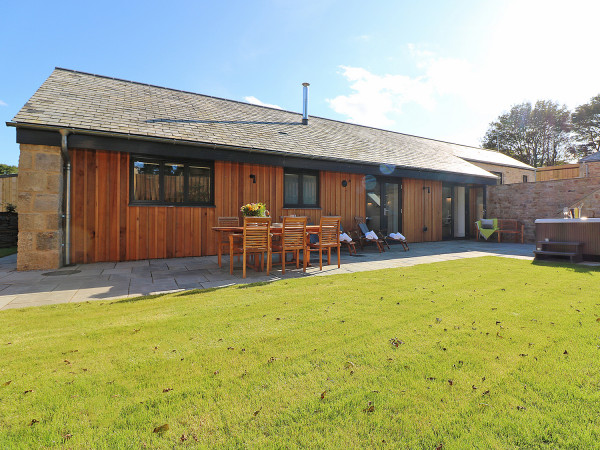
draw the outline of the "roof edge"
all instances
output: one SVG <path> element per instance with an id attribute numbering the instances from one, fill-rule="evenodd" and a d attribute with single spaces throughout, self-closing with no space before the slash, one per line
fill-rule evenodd
<path id="1" fill-rule="evenodd" d="M 515 168 L 519 169 L 524 170 L 536 171 L 537 169 L 532 166 L 526 165 L 526 167 L 508 164 L 484 161 L 470 158 L 460 157 L 462 156 L 456 156 L 466 161 L 473 163 L 477 162 L 480 163 L 500 166 L 507 167 Z"/>
<path id="2" fill-rule="evenodd" d="M 170 144 L 228 150 L 262 154 L 285 157 L 293 157 L 308 160 L 315 160 L 346 163 L 376 167 L 381 164 L 372 162 L 337 158 L 313 157 L 303 155 L 251 147 L 232 146 L 226 145 L 203 142 L 164 138 L 142 135 L 110 132 L 76 128 L 37 124 L 22 122 L 6 122 L 6 126 L 12 126 L 16 128 L 45 131 L 57 131 L 62 130 L 69 131 L 74 134 L 141 141 L 145 141 Z M 478 168 L 485 171 L 490 175 L 478 175 L 459 172 L 436 170 L 406 166 L 395 165 L 396 169 L 432 173 L 441 173 L 468 178 L 480 179 L 484 185 L 483 179 L 495 183 L 497 177 L 484 169 Z"/>

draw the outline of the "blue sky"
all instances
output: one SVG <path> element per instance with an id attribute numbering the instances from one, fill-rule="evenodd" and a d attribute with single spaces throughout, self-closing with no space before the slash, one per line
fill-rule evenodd
<path id="1" fill-rule="evenodd" d="M 597 60 L 596 22 L 600 7 L 593 1 L 411 1 L 377 2 L 324 0 L 272 1 L 109 2 L 9 2 L 1 7 L 0 36 L 4 46 L 0 55 L 0 120 L 9 121 L 56 66 L 238 100 L 262 103 L 300 112 L 302 105 L 301 82 L 311 82 L 309 114 L 353 122 L 405 133 L 477 146 L 489 123 L 516 102 L 550 99 L 573 108 L 600 93 L 600 64 Z M 13 128 L 0 126 L 0 163 L 17 164 L 19 155 Z"/>

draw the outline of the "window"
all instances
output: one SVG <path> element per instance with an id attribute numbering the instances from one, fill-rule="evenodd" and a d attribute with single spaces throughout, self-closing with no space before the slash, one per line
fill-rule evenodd
<path id="1" fill-rule="evenodd" d="M 199 205 L 213 205 L 213 163 L 199 161 L 187 162 L 168 160 L 159 160 L 131 157 L 131 175 L 132 182 L 130 199 L 132 204 Z"/>
<path id="2" fill-rule="evenodd" d="M 318 207 L 319 187 L 319 176 L 318 172 L 286 170 L 284 173 L 284 207 L 305 208 L 313 208 Z"/>
<path id="3" fill-rule="evenodd" d="M 527 183 L 528 181 L 528 177 L 527 175 L 523 175 L 523 183 Z"/>
<path id="4" fill-rule="evenodd" d="M 498 172 L 490 171 L 490 172 L 498 177 L 497 182 L 498 186 L 499 185 L 503 184 L 503 174 L 502 172 Z"/>

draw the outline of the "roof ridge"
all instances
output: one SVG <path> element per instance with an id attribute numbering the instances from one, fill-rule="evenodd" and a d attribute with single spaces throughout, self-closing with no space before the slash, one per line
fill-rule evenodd
<path id="1" fill-rule="evenodd" d="M 284 112 L 292 114 L 302 115 L 302 113 L 293 111 L 245 102 L 238 100 L 230 99 L 184 90 L 130 80 L 87 72 L 59 67 L 55 67 L 55 70 L 58 70 L 101 78 L 124 82 L 139 85 L 151 87 L 189 94 L 208 98 L 268 109 L 280 112 Z M 332 122 L 386 132 L 409 137 L 447 144 L 456 145 L 481 150 L 494 151 L 491 150 L 448 141 L 420 136 L 387 129 L 360 124 L 334 119 L 314 115 L 310 115 L 309 117 Z"/>

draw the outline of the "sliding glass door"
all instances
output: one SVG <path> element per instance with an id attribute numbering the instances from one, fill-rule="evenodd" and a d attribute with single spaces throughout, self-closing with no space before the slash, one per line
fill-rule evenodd
<path id="1" fill-rule="evenodd" d="M 396 232 L 401 232 L 402 223 L 401 218 L 401 182 L 395 179 L 378 178 L 367 174 L 366 179 L 366 206 L 367 224 L 370 229 L 375 230 L 380 230 L 385 234 Z"/>

